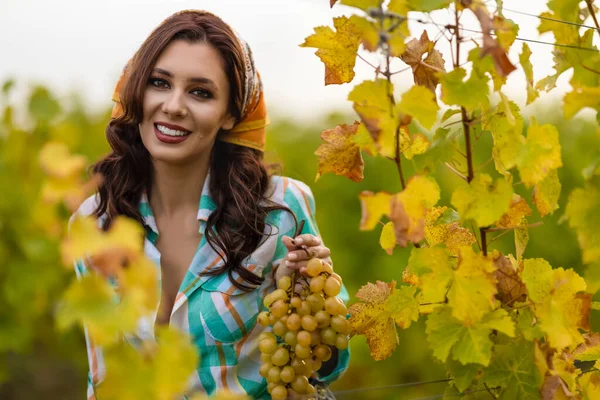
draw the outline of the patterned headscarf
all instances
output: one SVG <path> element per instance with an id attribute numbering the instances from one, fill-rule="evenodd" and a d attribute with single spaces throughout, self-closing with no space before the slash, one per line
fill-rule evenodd
<path id="1" fill-rule="evenodd" d="M 244 53 L 245 72 L 244 95 L 241 112 L 241 118 L 237 124 L 229 131 L 224 131 L 217 136 L 217 139 L 223 141 L 264 151 L 266 142 L 265 128 L 269 122 L 266 109 L 266 104 L 264 98 L 263 87 L 260 75 L 256 69 L 250 47 L 235 30 L 229 27 L 235 34 L 237 40 Z M 123 88 L 128 77 L 128 71 L 131 67 L 132 59 L 130 59 L 124 68 L 117 84 L 114 90 L 112 99 L 115 103 L 112 112 L 111 118 L 116 118 L 123 114 L 123 110 L 120 98 L 120 93 Z M 174 14 L 175 15 L 182 13 L 197 12 L 207 13 L 205 11 L 197 10 L 185 10 Z M 165 23 L 171 16 L 161 23 L 161 25 Z"/>

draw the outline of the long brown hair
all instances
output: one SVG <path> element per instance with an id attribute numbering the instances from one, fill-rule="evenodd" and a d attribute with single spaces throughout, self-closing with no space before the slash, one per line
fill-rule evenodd
<path id="1" fill-rule="evenodd" d="M 99 188 L 100 202 L 94 213 L 97 217 L 105 216 L 103 228 L 107 230 L 118 215 L 130 217 L 144 224 L 143 218 L 138 208 L 142 193 L 151 191 L 152 166 L 150 156 L 140 138 L 138 124 L 142 121 L 144 92 L 153 67 L 163 50 L 174 40 L 184 40 L 190 43 L 208 43 L 215 47 L 222 56 L 230 87 L 229 112 L 239 120 L 244 96 L 245 67 L 243 51 L 231 28 L 219 18 L 211 13 L 200 11 L 185 11 L 173 15 L 151 33 L 133 57 L 127 81 L 121 89 L 120 99 L 123 109 L 122 115 L 110 121 L 106 129 L 106 137 L 112 149 L 111 153 L 93 166 L 93 172 L 103 174 L 104 184 Z M 217 208 L 208 218 L 205 234 L 207 242 L 219 254 L 223 254 L 224 266 L 207 272 L 208 276 L 227 272 L 230 280 L 237 288 L 249 290 L 265 280 L 242 266 L 242 261 L 258 248 L 265 237 L 265 218 L 270 211 L 280 210 L 292 213 L 290 209 L 268 200 L 270 176 L 263 161 L 263 153 L 258 150 L 216 140 L 211 153 L 209 190 Z M 233 277 L 235 271 L 243 278 L 243 283 L 237 282 Z"/>

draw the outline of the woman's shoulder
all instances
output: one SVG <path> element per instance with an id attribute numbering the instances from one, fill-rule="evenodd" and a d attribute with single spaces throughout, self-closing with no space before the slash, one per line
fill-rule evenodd
<path id="1" fill-rule="evenodd" d="M 96 191 L 96 193 L 90 196 L 83 201 L 79 207 L 71 216 L 69 220 L 69 227 L 73 221 L 77 216 L 84 217 L 88 217 L 93 215 L 98 206 L 100 199 L 99 195 Z"/>
<path id="2" fill-rule="evenodd" d="M 300 180 L 291 178 L 286 176 L 274 175 L 271 178 L 272 191 L 271 200 L 291 208 L 293 207 L 304 206 L 314 210 L 315 205 L 314 196 L 311 189 L 307 184 Z"/>

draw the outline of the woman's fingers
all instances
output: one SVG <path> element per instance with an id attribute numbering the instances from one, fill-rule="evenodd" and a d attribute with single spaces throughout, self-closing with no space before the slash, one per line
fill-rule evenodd
<path id="1" fill-rule="evenodd" d="M 329 248 L 322 246 L 309 247 L 305 249 L 289 251 L 286 257 L 286 260 L 296 262 L 304 260 L 308 260 L 312 258 L 320 258 L 322 259 L 330 256 L 331 253 Z"/>

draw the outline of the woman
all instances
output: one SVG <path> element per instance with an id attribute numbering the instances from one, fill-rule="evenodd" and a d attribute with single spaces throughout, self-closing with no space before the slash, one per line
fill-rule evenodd
<path id="1" fill-rule="evenodd" d="M 105 132 L 113 152 L 94 166 L 94 172 L 103 174 L 105 179 L 97 194 L 84 202 L 78 213 L 97 216 L 105 230 L 119 214 L 138 220 L 146 229 L 145 253 L 161 267 L 161 298 L 151 324 L 139 324 L 141 338 L 154 338 L 154 326 L 168 324 L 189 332 L 200 354 L 200 362 L 188 390 L 212 393 L 222 388 L 260 398 L 268 398 L 266 380 L 259 375 L 260 357 L 257 338 L 265 328 L 256 323 L 264 296 L 274 290 L 276 279 L 297 270 L 303 273 L 309 254 L 330 263 L 329 249 L 321 244 L 314 216 L 315 206 L 311 190 L 303 183 L 286 177 L 269 176 L 263 162 L 267 116 L 260 77 L 255 68 L 249 47 L 229 26 L 216 16 L 204 11 L 182 11 L 171 16 L 152 32 L 127 65 L 115 91 L 113 117 Z M 86 334 L 90 367 L 88 397 L 94 398 L 94 387 L 106 375 L 101 351 Z M 338 352 L 314 377 L 323 382 L 332 382 L 348 367 L 349 351 Z M 306 222 L 300 236 L 293 238 L 300 219 Z M 83 264 L 77 263 L 78 275 L 88 272 Z M 347 301 L 347 292 L 343 288 L 341 297 Z"/>

